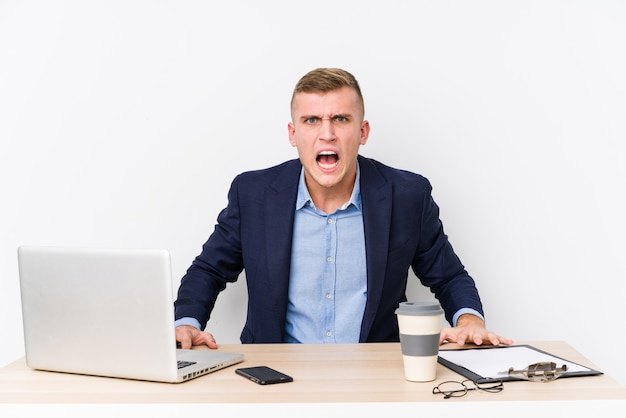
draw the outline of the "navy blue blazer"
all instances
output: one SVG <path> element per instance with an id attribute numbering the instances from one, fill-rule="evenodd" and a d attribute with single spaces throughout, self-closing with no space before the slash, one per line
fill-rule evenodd
<path id="1" fill-rule="evenodd" d="M 219 215 L 215 229 L 182 279 L 175 304 L 175 318 L 194 317 L 205 327 L 219 293 L 245 269 L 248 293 L 247 319 L 241 334 L 241 343 L 279 343 L 284 341 L 293 225 L 298 182 L 302 167 L 300 161 L 295 159 L 271 168 L 241 174 L 234 179 L 228 195 L 228 205 Z M 388 167 L 374 160 L 359 155 L 367 270 L 367 299 L 360 335 L 360 342 L 399 341 L 399 335 L 395 310 L 400 302 L 404 301 L 409 267 L 425 286 L 429 287 L 441 304 L 449 323 L 460 308 L 471 308 L 483 314 L 482 305 L 474 281 L 468 274 L 450 245 L 439 218 L 439 209 L 431 197 L 431 186 L 427 179 L 417 174 Z"/>

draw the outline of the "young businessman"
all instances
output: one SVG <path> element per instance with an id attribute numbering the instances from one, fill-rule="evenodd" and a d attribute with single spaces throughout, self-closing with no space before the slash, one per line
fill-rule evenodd
<path id="1" fill-rule="evenodd" d="M 420 281 L 431 289 L 441 304 L 452 327 L 442 329 L 439 342 L 509 344 L 513 342 L 486 330 L 481 301 L 474 282 L 454 252 L 443 230 L 428 180 L 419 175 L 389 167 L 359 154 L 360 146 L 366 144 L 371 126 L 364 118 L 364 102 L 357 79 L 342 69 L 320 68 L 307 73 L 296 85 L 291 102 L 292 121 L 288 124 L 289 142 L 297 149 L 299 158 L 262 170 L 244 173 L 235 178 L 228 195 L 228 205 L 219 215 L 216 227 L 182 280 L 175 303 L 177 340 L 183 348 L 203 344 L 215 349 L 217 345 L 212 335 L 204 330 L 219 293 L 245 269 L 248 292 L 247 319 L 241 334 L 242 343 L 333 343 L 399 341 L 395 309 L 404 301 L 409 267 L 413 269 Z"/>

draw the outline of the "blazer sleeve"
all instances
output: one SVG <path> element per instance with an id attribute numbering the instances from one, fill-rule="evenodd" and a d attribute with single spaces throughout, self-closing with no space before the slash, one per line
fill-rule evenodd
<path id="1" fill-rule="evenodd" d="M 214 231 L 203 245 L 201 253 L 196 257 L 182 279 L 174 305 L 175 309 L 175 319 L 186 317 L 194 318 L 205 328 L 220 292 L 224 290 L 227 283 L 236 281 L 243 269 L 242 249 L 240 231 L 239 190 L 239 176 L 233 180 L 228 195 L 228 203 L 226 208 L 219 213 Z"/>
<path id="2" fill-rule="evenodd" d="M 412 266 L 413 270 L 425 286 L 429 287 L 441 304 L 446 314 L 446 318 L 452 325 L 452 316 L 459 310 L 463 308 L 471 308 L 484 315 L 481 301 L 474 281 L 468 273 L 455 252 L 444 231 L 443 225 L 439 217 L 439 208 L 433 199 L 429 189 L 424 196 L 421 219 L 419 243 Z"/>

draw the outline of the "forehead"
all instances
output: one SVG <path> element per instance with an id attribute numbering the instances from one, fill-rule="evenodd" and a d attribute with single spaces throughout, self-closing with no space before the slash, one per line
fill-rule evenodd
<path id="1" fill-rule="evenodd" d="M 357 92 L 353 89 L 349 87 L 342 87 L 342 88 L 325 92 L 299 92 L 294 95 L 291 108 L 292 116 L 301 115 L 341 114 L 350 114 L 354 116 L 363 116 L 362 106 L 360 105 Z"/>

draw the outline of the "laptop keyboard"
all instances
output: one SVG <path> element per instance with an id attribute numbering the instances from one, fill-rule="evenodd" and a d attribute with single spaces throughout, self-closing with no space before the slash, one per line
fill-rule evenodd
<path id="1" fill-rule="evenodd" d="M 178 369 L 182 369 L 183 368 L 191 365 L 196 364 L 196 362 L 188 361 L 179 361 L 181 360 L 177 361 L 178 367 Z"/>

